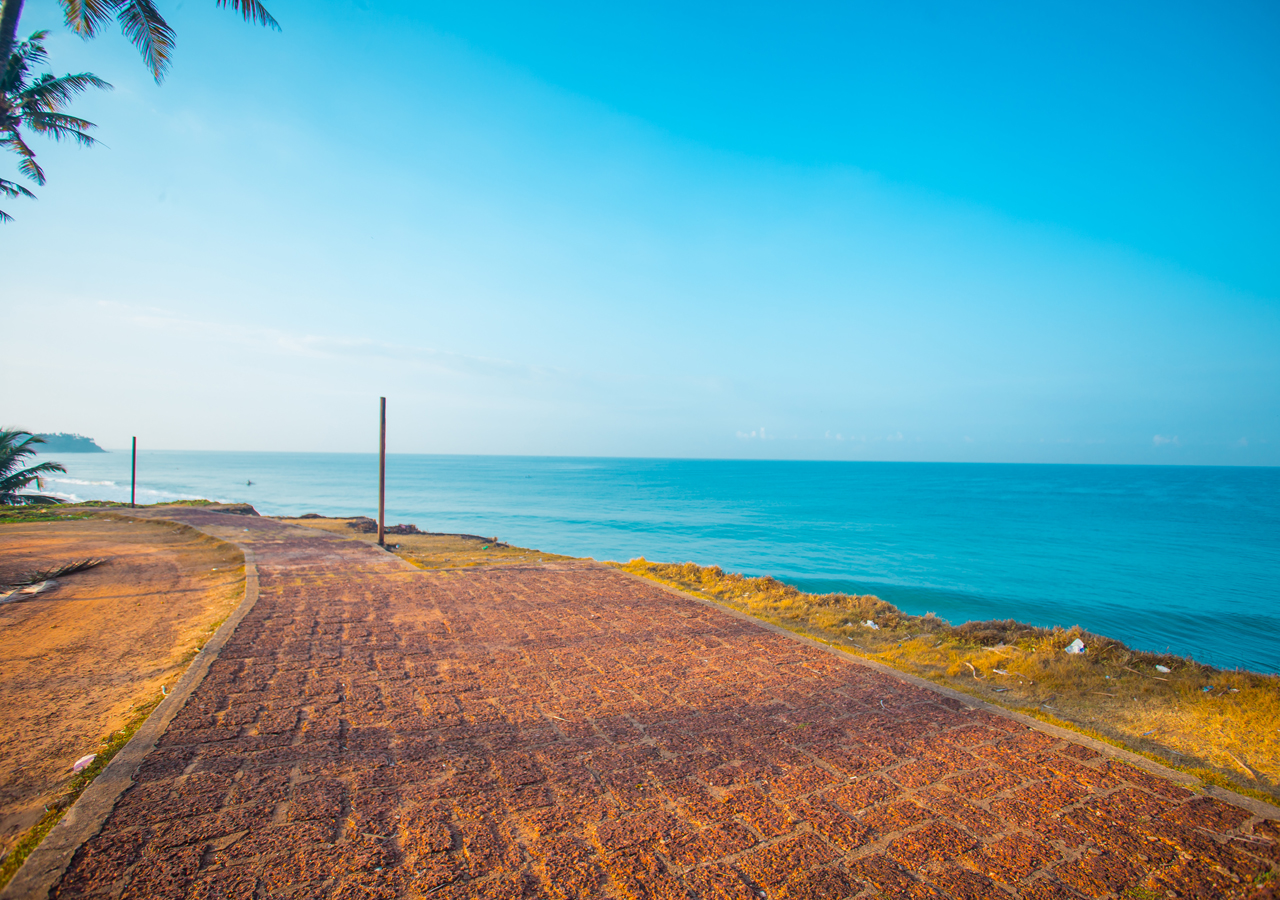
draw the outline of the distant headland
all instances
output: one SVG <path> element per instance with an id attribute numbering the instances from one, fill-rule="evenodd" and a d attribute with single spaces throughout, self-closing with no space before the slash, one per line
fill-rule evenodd
<path id="1" fill-rule="evenodd" d="M 61 453 L 98 453 L 107 452 L 102 448 L 91 438 L 76 434 L 58 433 L 36 435 L 44 440 L 44 444 L 39 447 L 39 452 L 44 453 L 56 452 Z"/>

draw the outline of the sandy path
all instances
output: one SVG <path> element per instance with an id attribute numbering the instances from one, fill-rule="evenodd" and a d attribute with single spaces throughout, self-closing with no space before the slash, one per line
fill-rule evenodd
<path id="1" fill-rule="evenodd" d="M 181 674 L 194 646 L 207 637 L 209 625 L 225 617 L 242 596 L 243 561 L 239 550 L 188 529 L 162 524 L 92 519 L 79 521 L 4 524 L 0 529 L 0 585 L 35 570 L 90 557 L 110 557 L 104 565 L 59 579 L 57 588 L 24 601 L 0 603 L 0 853 L 7 853 L 24 831 L 34 825 L 72 776 L 71 766 L 81 756 L 98 751 L 100 739 L 124 725 L 134 705 L 159 697 L 161 686 Z"/>
<path id="2" fill-rule="evenodd" d="M 183 519 L 233 534 L 257 554 L 260 597 L 98 834 L 79 851 L 59 890 L 60 897 L 716 897 L 1115 897 L 1139 885 L 1151 896 L 1220 897 L 1236 892 L 1276 856 L 1276 825 L 1075 745 L 917 687 L 589 563 L 423 572 L 366 545 L 280 524 L 191 510 Z"/>

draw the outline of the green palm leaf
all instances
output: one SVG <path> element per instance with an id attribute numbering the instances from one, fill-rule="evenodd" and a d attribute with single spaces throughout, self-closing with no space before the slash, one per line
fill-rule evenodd
<path id="1" fill-rule="evenodd" d="M 125 0 L 118 3 L 117 16 L 124 34 L 140 51 L 146 64 L 157 82 L 161 81 L 171 62 L 171 55 L 176 35 L 150 0 Z"/>
<path id="2" fill-rule="evenodd" d="M 114 17 L 118 3 L 111 0 L 63 0 L 64 18 L 67 25 L 78 34 L 86 38 L 94 37 L 100 28 Z"/>
<path id="3" fill-rule="evenodd" d="M 23 158 L 17 167 L 21 172 L 38 185 L 42 185 L 46 183 L 43 171 L 35 161 L 35 154 L 16 131 L 0 139 L 0 147 L 8 148 Z"/>
<path id="4" fill-rule="evenodd" d="M 0 194 L 9 197 L 16 197 L 23 196 L 34 199 L 35 195 L 23 185 L 0 178 Z M 0 209 L 0 222 L 7 222 L 12 221 L 12 217 L 6 212 Z"/>
<path id="5" fill-rule="evenodd" d="M 86 133 L 84 129 L 95 127 L 91 122 L 71 116 L 56 113 L 36 112 L 25 117 L 26 124 L 34 131 L 59 140 L 70 137 L 83 146 L 91 146 L 98 142 Z"/>
<path id="6" fill-rule="evenodd" d="M 266 26 L 278 31 L 281 30 L 278 23 L 258 0 L 217 0 L 217 5 L 224 8 L 229 2 L 232 9 L 241 13 L 245 21 Z"/>
<path id="7" fill-rule="evenodd" d="M 41 111 L 55 112 L 67 104 L 78 94 L 90 88 L 111 90 L 113 85 L 89 73 L 81 73 L 76 75 L 67 75 L 59 77 L 45 75 L 17 95 L 18 101 L 24 108 Z"/>
<path id="8" fill-rule="evenodd" d="M 77 95 L 91 88 L 110 89 L 111 85 L 91 73 L 70 74 L 58 77 L 48 73 L 32 79 L 31 69 L 48 59 L 44 44 L 48 32 L 38 31 L 17 47 L 7 61 L 0 79 L 0 147 L 19 156 L 18 171 L 39 186 L 46 183 L 45 173 L 36 160 L 36 154 L 24 139 L 23 128 L 56 140 L 70 139 L 85 147 L 98 143 L 88 132 L 96 126 L 87 120 L 66 114 L 63 110 Z M 13 182 L 0 179 L 0 193 L 8 197 L 35 197 L 29 190 Z M 100 6 L 79 10 L 90 27 L 101 10 L 101 5 L 115 0 L 95 0 Z M 12 221 L 12 216 L 0 210 L 0 222 Z"/>
<path id="9" fill-rule="evenodd" d="M 25 459 L 36 454 L 36 445 L 44 443 L 44 439 L 29 432 L 17 429 L 0 429 L 0 505 L 44 505 L 62 503 L 57 497 L 25 492 L 34 483 L 38 491 L 44 488 L 43 478 L 48 474 L 67 471 L 60 463 L 46 462 L 22 469 Z"/>

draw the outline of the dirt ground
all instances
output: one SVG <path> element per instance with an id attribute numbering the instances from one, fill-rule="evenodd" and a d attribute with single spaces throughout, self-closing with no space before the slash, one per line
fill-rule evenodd
<path id="1" fill-rule="evenodd" d="M 54 589 L 25 600 L 0 604 L 0 823 L 0 855 L 6 854 L 65 788 L 77 758 L 97 751 L 103 739 L 125 724 L 134 708 L 148 701 L 179 677 L 196 650 L 243 597 L 243 555 L 237 548 L 180 525 L 141 522 L 108 513 L 81 521 L 0 522 L 0 585 L 10 584 L 27 573 L 89 557 L 109 557 L 101 566 L 62 577 Z"/>

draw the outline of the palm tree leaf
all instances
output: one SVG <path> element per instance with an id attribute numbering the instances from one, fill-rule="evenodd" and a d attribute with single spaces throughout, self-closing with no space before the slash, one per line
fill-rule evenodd
<path id="1" fill-rule="evenodd" d="M 45 443 L 44 439 L 25 431 L 14 429 L 0 429 L 0 505 L 23 505 L 60 503 L 60 499 L 41 495 L 20 493 L 34 482 L 38 489 L 43 489 L 43 476 L 55 472 L 65 472 L 65 467 L 55 462 L 47 462 L 26 468 L 20 468 L 25 458 L 36 453 L 35 445 Z"/>
<path id="2" fill-rule="evenodd" d="M 23 158 L 18 167 L 21 172 L 39 185 L 45 185 L 45 177 L 43 171 L 35 161 L 35 154 L 16 131 L 11 131 L 7 137 L 0 139 L 0 147 L 6 147 L 19 155 Z"/>
<path id="3" fill-rule="evenodd" d="M 151 0 L 117 0 L 118 10 L 117 16 L 123 32 L 138 49 L 156 81 L 160 82 L 171 63 L 171 54 L 175 41 L 175 34 Z"/>
<path id="4" fill-rule="evenodd" d="M 15 197 L 24 196 L 35 200 L 35 195 L 24 186 L 19 183 L 0 178 L 0 194 L 10 197 Z"/>
<path id="5" fill-rule="evenodd" d="M 111 20 L 120 4 L 120 0 L 62 0 L 65 23 L 76 33 L 87 39 L 95 36 L 102 25 Z"/>
<path id="6" fill-rule="evenodd" d="M 0 77 L 0 91 L 7 95 L 19 89 L 24 82 L 26 75 L 33 66 L 44 63 L 47 59 L 47 52 L 44 48 L 43 42 L 49 32 L 41 30 L 34 33 L 25 41 L 18 44 L 5 64 Z"/>
<path id="7" fill-rule="evenodd" d="M 266 26 L 278 31 L 281 29 L 278 23 L 258 0 L 217 0 L 217 6 L 222 7 L 227 6 L 229 1 L 231 8 L 241 13 L 245 21 Z"/>
<path id="8" fill-rule="evenodd" d="M 82 73 L 75 75 L 66 75 L 59 77 L 48 75 L 43 76 L 29 87 L 15 94 L 19 103 L 30 108 L 49 111 L 55 111 L 71 101 L 75 95 L 91 88 L 110 90 L 114 87 L 102 79 L 89 73 Z"/>
<path id="9" fill-rule="evenodd" d="M 27 125 L 34 131 L 59 141 L 65 138 L 70 138 L 83 146 L 92 146 L 97 143 L 96 139 L 86 133 L 83 129 L 97 127 L 85 120 L 63 114 L 44 112 L 34 112 L 25 117 Z"/>

